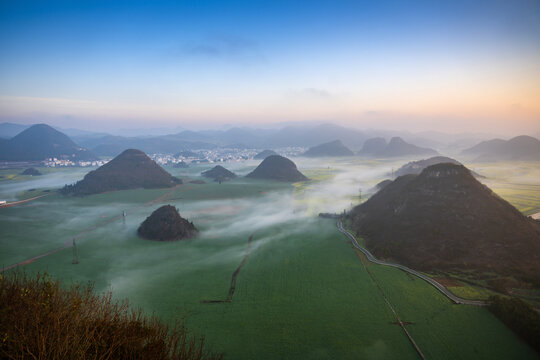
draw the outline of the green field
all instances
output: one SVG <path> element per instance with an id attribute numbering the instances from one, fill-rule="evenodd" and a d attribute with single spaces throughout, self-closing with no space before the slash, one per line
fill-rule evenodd
<path id="1" fill-rule="evenodd" d="M 519 162 L 515 163 L 509 162 L 501 163 L 485 163 L 471 164 L 471 167 L 487 178 L 480 180 L 493 190 L 493 191 L 513 205 L 526 215 L 531 215 L 540 212 L 540 168 L 537 163 L 531 162 Z"/>
<path id="2" fill-rule="evenodd" d="M 396 269 L 363 263 L 344 236 L 338 232 L 333 221 L 312 216 L 313 211 L 323 209 L 334 193 L 321 191 L 325 182 L 332 186 L 342 178 L 346 187 L 352 182 L 349 193 L 339 193 L 330 208 L 347 205 L 359 186 L 353 182 L 362 175 L 348 176 L 337 168 L 306 169 L 314 181 L 296 188 L 288 184 L 240 179 L 225 183 L 185 184 L 172 191 L 168 189 L 123 191 L 81 198 L 67 198 L 51 195 L 26 204 L 0 210 L 0 263 L 8 265 L 61 246 L 72 237 L 97 224 L 104 224 L 77 239 L 79 264 L 72 265 L 72 249 L 68 248 L 24 266 L 27 272 L 45 271 L 65 281 L 94 281 L 98 291 L 112 290 L 116 298 L 128 298 L 130 302 L 169 321 L 185 316 L 188 328 L 205 335 L 211 350 L 225 353 L 227 359 L 418 359 L 417 354 L 401 328 L 393 323 L 395 318 L 385 301 L 379 287 L 403 320 L 412 323 L 406 327 L 428 359 L 535 359 L 538 355 L 484 308 L 454 305 L 428 284 Z M 165 203 L 173 204 L 201 230 L 200 237 L 186 241 L 161 243 L 139 239 L 136 235 L 137 226 L 155 209 Z M 227 296 L 232 274 L 243 259 L 251 233 L 255 238 L 249 256 L 237 279 L 236 291 L 231 303 L 204 304 L 202 300 L 224 300 Z M 186 180 L 197 178 L 202 167 L 185 169 L 167 169 Z M 7 193 L 11 181 L 0 183 L 0 194 Z M 319 196 L 314 205 L 306 206 L 311 193 Z M 238 164 L 235 171 L 246 173 L 250 166 Z M 361 184 L 366 188 L 377 181 L 371 177 Z M 125 210 L 128 214 L 124 222 L 121 217 L 108 223 Z M 19 186 L 20 194 L 25 194 L 24 187 Z M 49 177 L 63 172 L 52 172 Z"/>

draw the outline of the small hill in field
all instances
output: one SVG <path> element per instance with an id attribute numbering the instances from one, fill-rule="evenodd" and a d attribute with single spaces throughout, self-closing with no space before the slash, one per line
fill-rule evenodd
<path id="1" fill-rule="evenodd" d="M 200 174 L 204 177 L 211 178 L 215 180 L 213 181 L 227 181 L 233 178 L 234 178 L 238 177 L 232 172 L 220 165 L 218 165 L 213 168 L 209 170 L 203 172 Z"/>
<path id="2" fill-rule="evenodd" d="M 162 241 L 174 241 L 188 239 L 197 235 L 198 231 L 193 224 L 193 223 L 181 217 L 178 211 L 174 206 L 168 205 L 164 205 L 156 210 L 142 223 L 138 229 L 138 235 L 144 239 Z"/>
<path id="3" fill-rule="evenodd" d="M 43 175 L 38 170 L 32 167 L 33 168 L 28 168 L 24 170 L 21 174 L 21 175 L 38 176 Z"/>
<path id="4" fill-rule="evenodd" d="M 256 169 L 245 176 L 249 178 L 268 179 L 289 182 L 307 181 L 309 179 L 298 170 L 294 162 L 282 156 L 276 155 L 271 155 L 263 160 Z"/>
<path id="5" fill-rule="evenodd" d="M 103 166 L 86 174 L 84 178 L 73 185 L 66 185 L 60 192 L 66 195 L 71 195 L 82 196 L 101 193 L 111 191 L 141 188 L 163 188 L 172 187 L 183 182 L 172 176 L 143 152 L 135 149 L 128 149 Z"/>

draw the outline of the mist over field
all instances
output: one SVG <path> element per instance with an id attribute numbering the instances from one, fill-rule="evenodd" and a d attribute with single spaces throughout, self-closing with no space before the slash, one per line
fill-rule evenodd
<path id="1" fill-rule="evenodd" d="M 299 156 L 290 158 L 310 181 L 290 183 L 245 178 L 261 161 L 249 160 L 220 163 L 240 177 L 219 184 L 200 175 L 216 164 L 193 164 L 188 168 L 163 167 L 184 182 L 177 188 L 115 191 L 83 197 L 43 193 L 43 189 L 53 190 L 82 179 L 91 168 L 47 169 L 42 177 L 23 177 L 17 171 L 1 170 L 0 194 L 9 201 L 30 197 L 35 193 L 49 195 L 30 202 L 0 210 L 0 265 L 7 266 L 17 262 L 24 262 L 24 270 L 31 273 L 43 271 L 62 279 L 66 285 L 72 282 L 93 282 L 98 293 L 112 291 L 114 299 L 129 299 L 131 304 L 170 320 L 186 316 L 188 326 L 204 334 L 213 347 L 226 351 L 236 358 L 260 357 L 262 346 L 271 348 L 268 359 L 274 358 L 285 339 L 279 335 L 285 328 L 294 340 L 288 351 L 308 353 L 318 346 L 346 358 L 351 351 L 358 356 L 393 357 L 398 350 L 403 358 L 416 358 L 396 326 L 387 328 L 394 318 L 372 280 L 377 282 L 391 303 L 409 319 L 415 319 L 415 327 L 409 329 L 424 351 L 437 358 L 445 344 L 462 344 L 463 338 L 474 339 L 469 347 L 452 346 L 451 357 L 468 354 L 473 346 L 485 354 L 518 354 L 525 359 L 531 357 L 530 350 L 516 342 L 511 333 L 483 308 L 454 307 L 430 285 L 410 278 L 399 270 L 367 266 L 337 229 L 334 220 L 317 218 L 318 213 L 342 213 L 365 201 L 376 191 L 375 185 L 391 176 L 403 164 L 420 157 L 402 157 L 394 159 L 330 158 L 309 158 Z M 485 176 L 480 180 L 526 213 L 539 212 L 538 169 L 526 163 L 508 163 L 470 163 L 471 168 Z M 164 204 L 175 205 L 181 216 L 192 222 L 199 231 L 195 238 L 181 241 L 148 241 L 137 236 L 137 229 L 150 214 Z M 333 337 L 321 338 L 321 328 L 350 339 L 346 343 L 357 343 L 346 334 L 360 333 L 367 341 L 353 349 L 336 344 Z M 238 271 L 232 302 L 227 303 L 232 274 Z M 484 296 L 486 290 L 462 286 L 453 289 Z M 460 325 L 472 319 L 479 325 L 464 332 Z M 253 340 L 253 349 L 246 352 L 243 347 L 246 337 Z M 25 260 L 54 249 L 59 251 L 36 260 Z M 71 264 L 74 257 L 73 238 L 76 244 L 77 265 Z M 430 337 L 435 332 L 439 341 Z M 416 302 L 421 293 L 422 304 Z M 357 323 L 368 324 L 359 329 Z M 489 337 L 483 335 L 489 327 Z M 359 306 L 368 310 L 358 311 Z"/>
<path id="2" fill-rule="evenodd" d="M 21 180 L 21 179 L 7 183 L 4 182 L 0 188 L 0 198 L 4 200 L 14 200 L 17 198 L 17 194 L 32 189 L 57 189 L 63 187 L 64 185 L 73 183 L 83 178 L 86 173 L 92 170 L 88 168 L 78 168 L 70 171 L 51 172 L 47 172 L 40 176 L 35 176 L 30 179 Z M 21 168 L 18 172 L 22 172 Z"/>

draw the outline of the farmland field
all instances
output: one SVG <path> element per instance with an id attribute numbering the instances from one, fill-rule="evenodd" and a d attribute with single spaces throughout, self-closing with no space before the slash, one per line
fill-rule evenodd
<path id="1" fill-rule="evenodd" d="M 540 212 L 540 168 L 537 163 L 521 162 L 516 163 L 506 162 L 501 163 L 491 163 L 471 164 L 472 167 L 487 178 L 480 180 L 500 196 L 512 204 L 522 212 L 527 215 L 531 215 Z"/>
<path id="2" fill-rule="evenodd" d="M 484 308 L 455 305 L 426 283 L 399 270 L 363 262 L 332 221 L 314 216 L 319 211 L 340 211 L 356 199 L 360 187 L 366 194 L 395 164 L 354 164 L 363 171 L 356 173 L 345 172 L 346 162 L 331 162 L 324 166 L 306 160 L 297 162 L 313 182 L 303 185 L 239 179 L 224 183 L 192 184 L 188 179 L 199 179 L 199 173 L 210 165 L 181 169 L 166 169 L 184 179 L 185 184 L 175 189 L 137 190 L 115 192 L 82 198 L 67 198 L 54 194 L 22 205 L 0 210 L 0 264 L 8 265 L 64 245 L 74 236 L 94 227 L 76 240 L 79 264 L 72 265 L 72 247 L 24 265 L 26 272 L 45 271 L 65 281 L 93 281 L 98 291 L 112 290 L 116 298 L 128 298 L 131 303 L 170 321 L 185 316 L 187 326 L 198 334 L 204 334 L 212 350 L 226 353 L 226 359 L 359 359 L 418 359 L 417 355 L 381 294 L 385 295 L 403 320 L 411 323 L 407 329 L 428 359 L 508 358 L 533 359 L 538 355 Z M 201 230 L 200 236 L 189 241 L 159 243 L 143 240 L 136 236 L 136 228 L 153 210 L 165 203 L 173 204 Z M 15 198 L 27 195 L 29 188 L 61 187 L 63 177 L 75 180 L 85 174 L 80 169 L 53 171 L 39 179 L 1 179 L 0 196 Z M 248 238 L 253 234 L 254 241 L 246 263 L 239 274 L 232 302 L 207 304 L 203 300 L 224 300 L 227 296 L 232 274 L 246 253 Z M 239 174 L 246 174 L 254 165 L 249 163 L 226 166 Z M 127 212 L 126 218 L 119 217 L 123 210 Z"/>

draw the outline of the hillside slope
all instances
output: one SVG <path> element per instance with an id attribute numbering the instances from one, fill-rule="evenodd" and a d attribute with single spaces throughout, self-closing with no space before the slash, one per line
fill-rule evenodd
<path id="1" fill-rule="evenodd" d="M 56 158 L 70 160 L 95 160 L 96 158 L 90 151 L 77 145 L 66 135 L 45 124 L 36 124 L 24 130 L 9 140 L 5 140 L 0 143 L 0 160 L 9 161 L 40 161 L 49 158 Z"/>
<path id="2" fill-rule="evenodd" d="M 349 215 L 353 228 L 356 232 L 366 237 L 368 247 L 379 257 L 392 258 L 413 268 L 428 270 L 451 268 L 470 269 L 512 275 L 536 282 L 540 282 L 540 227 L 536 221 L 526 217 L 504 200 L 494 194 L 490 189 L 478 182 L 464 166 L 445 163 L 431 166 L 423 170 L 420 175 L 406 175 L 400 177 L 382 189 L 363 204 L 354 208 Z"/>
<path id="3" fill-rule="evenodd" d="M 73 185 L 67 185 L 60 191 L 64 194 L 69 194 L 78 196 L 82 196 L 118 190 L 122 190 L 140 188 L 161 188 L 172 187 L 182 181 L 173 177 L 161 167 L 147 156 L 144 152 L 134 149 L 128 149 L 106 164 L 90 172 L 80 181 Z"/>
<path id="4" fill-rule="evenodd" d="M 264 159 L 258 167 L 246 176 L 247 178 L 268 179 L 289 182 L 305 181 L 310 180 L 298 170 L 294 162 L 284 157 L 277 155 L 273 155 Z"/>
<path id="5" fill-rule="evenodd" d="M 315 146 L 308 149 L 302 156 L 311 157 L 333 157 L 348 156 L 352 156 L 355 154 L 351 150 L 344 145 L 339 139 L 334 141 Z"/>

